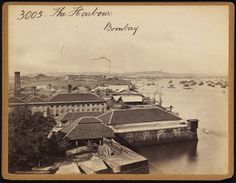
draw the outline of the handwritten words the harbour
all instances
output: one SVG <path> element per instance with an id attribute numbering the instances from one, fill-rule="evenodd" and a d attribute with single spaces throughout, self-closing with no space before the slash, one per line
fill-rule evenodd
<path id="1" fill-rule="evenodd" d="M 53 11 L 48 14 L 48 12 L 42 10 L 40 11 L 29 11 L 21 10 L 21 12 L 18 18 L 16 19 L 21 20 L 23 20 L 40 18 L 48 16 L 53 17 L 64 17 L 68 16 L 69 17 L 73 16 L 86 17 L 95 16 L 100 17 L 109 16 L 113 15 L 111 11 L 105 11 L 99 10 L 99 7 L 94 8 L 92 11 L 85 10 L 82 6 L 74 7 L 70 8 L 63 6 L 65 7 L 60 7 L 54 8 L 51 10 Z"/>
<path id="2" fill-rule="evenodd" d="M 103 10 L 102 11 L 100 7 L 96 7 L 91 10 L 86 10 L 83 6 L 71 7 L 62 6 L 60 7 L 52 8 L 51 11 L 40 10 L 38 11 L 22 10 L 17 18 L 17 20 L 26 20 L 41 19 L 45 17 L 79 17 L 83 18 L 88 17 L 108 17 L 112 16 L 112 11 Z M 139 26 L 132 26 L 128 23 L 127 22 L 125 26 L 119 27 L 115 27 L 109 22 L 105 24 L 104 29 L 104 30 L 108 32 L 112 31 L 118 31 L 123 32 L 127 31 L 131 31 L 134 33 L 131 35 L 135 35 L 135 34 L 139 28 Z"/>

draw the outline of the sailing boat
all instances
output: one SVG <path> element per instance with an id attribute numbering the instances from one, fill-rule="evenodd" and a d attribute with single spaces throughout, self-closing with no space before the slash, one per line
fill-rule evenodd
<path id="1" fill-rule="evenodd" d="M 159 106 L 162 106 L 162 90 L 163 86 L 162 85 L 160 92 L 157 88 L 153 95 L 154 101 L 155 99 L 155 97 L 158 92 L 159 95 L 159 99 L 157 103 Z"/>
<path id="2" fill-rule="evenodd" d="M 169 88 L 175 88 L 174 84 L 172 84 L 173 82 L 172 78 L 169 82 L 168 86 L 166 87 Z"/>

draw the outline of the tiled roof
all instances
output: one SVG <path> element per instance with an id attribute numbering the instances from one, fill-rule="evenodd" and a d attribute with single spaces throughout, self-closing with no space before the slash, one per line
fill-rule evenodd
<path id="1" fill-rule="evenodd" d="M 47 99 L 49 97 L 43 94 L 39 94 L 41 95 L 37 96 L 43 99 Z"/>
<path id="2" fill-rule="evenodd" d="M 73 128 L 77 125 L 80 124 L 96 123 L 101 123 L 103 122 L 99 119 L 95 117 L 82 117 L 78 119 L 71 122 L 67 122 L 65 125 L 65 127 L 61 130 L 62 131 L 60 132 L 67 133 Z"/>
<path id="3" fill-rule="evenodd" d="M 90 123 L 88 124 L 79 124 L 69 132 L 68 133 L 65 137 L 71 140 L 84 139 L 104 138 L 114 138 L 114 134 L 111 128 L 108 127 L 101 123 Z"/>
<path id="4" fill-rule="evenodd" d="M 45 102 L 45 100 L 37 96 L 33 95 L 30 95 L 26 97 L 23 99 L 26 103 L 42 102 Z"/>
<path id="5" fill-rule="evenodd" d="M 83 117 L 78 120 L 75 121 L 69 125 L 65 127 L 60 131 L 65 134 L 66 134 L 65 137 L 71 140 L 84 139 L 103 138 L 113 138 L 114 136 L 113 130 L 102 123 L 98 118 L 94 117 Z"/>
<path id="6" fill-rule="evenodd" d="M 77 125 L 77 122 L 73 121 L 74 122 L 68 122 L 66 123 L 64 128 L 59 131 L 63 133 L 66 134 Z"/>
<path id="7" fill-rule="evenodd" d="M 9 103 L 24 103 L 24 101 L 16 97 L 10 97 L 8 100 Z"/>
<path id="8" fill-rule="evenodd" d="M 103 99 L 93 94 L 89 93 L 78 93 L 76 94 L 72 93 L 69 93 L 65 94 L 58 94 L 50 99 L 49 102 L 94 102 L 92 101 L 97 102 L 106 102 Z"/>
<path id="9" fill-rule="evenodd" d="M 61 120 L 59 121 L 64 122 L 65 122 L 78 119 L 79 118 L 89 116 L 93 116 L 95 117 L 102 114 L 101 112 L 68 112 L 68 114 L 67 112 Z"/>
<path id="10" fill-rule="evenodd" d="M 79 124 L 83 124 L 94 123 L 99 123 L 103 122 L 99 119 L 94 117 L 83 117 L 75 121 Z"/>
<path id="11" fill-rule="evenodd" d="M 97 117 L 102 120 L 105 124 L 108 124 L 111 118 L 113 111 L 111 112 L 109 112 L 102 114 L 98 116 Z"/>
<path id="12" fill-rule="evenodd" d="M 106 124 L 115 125 L 123 124 L 136 123 L 149 122 L 164 121 L 168 121 L 181 120 L 181 118 L 177 116 L 176 116 L 169 112 L 163 109 L 156 107 L 152 108 L 147 108 L 133 109 L 115 110 L 111 112 L 106 113 L 99 116 L 97 117 L 100 119 Z"/>

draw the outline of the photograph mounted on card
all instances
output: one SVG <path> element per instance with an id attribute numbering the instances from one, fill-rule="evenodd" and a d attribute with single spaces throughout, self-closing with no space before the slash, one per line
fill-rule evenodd
<path id="1" fill-rule="evenodd" d="M 233 175 L 233 51 L 233 20 L 234 6 L 229 3 L 88 3 L 30 2 L 20 3 L 13 2 L 3 4 L 3 98 L 2 131 L 3 135 L 2 160 L 2 173 L 4 178 L 14 180 L 105 180 L 109 179 L 120 180 L 128 179 L 133 180 L 217 180 L 229 178 Z"/>

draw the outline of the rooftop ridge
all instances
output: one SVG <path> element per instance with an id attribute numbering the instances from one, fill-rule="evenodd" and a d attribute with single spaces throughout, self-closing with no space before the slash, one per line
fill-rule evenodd
<path id="1" fill-rule="evenodd" d="M 18 100 L 23 103 L 26 103 L 21 99 L 17 97 L 13 96 L 8 99 L 13 98 L 14 100 L 14 98 Z"/>
<path id="2" fill-rule="evenodd" d="M 114 112 L 114 111 L 113 109 L 108 123 L 110 125 L 111 124 L 111 120 L 113 116 Z"/>
<path id="3" fill-rule="evenodd" d="M 93 118 L 94 119 L 98 119 L 101 123 L 102 121 L 96 117 L 92 116 L 83 116 L 85 117 L 81 117 L 78 119 L 74 121 L 77 122 L 77 125 L 80 124 L 90 124 L 88 123 L 80 123 L 81 120 L 86 119 Z M 77 121 L 77 120 L 78 120 L 79 121 Z"/>
<path id="4" fill-rule="evenodd" d="M 63 138 L 67 137 L 68 133 L 69 134 L 76 126 L 77 128 L 78 122 L 75 122 L 74 127 L 71 128 Z"/>
<path id="5" fill-rule="evenodd" d="M 98 117 L 100 117 L 107 114 L 111 113 L 113 111 L 110 111 L 103 113 L 97 116 Z"/>

